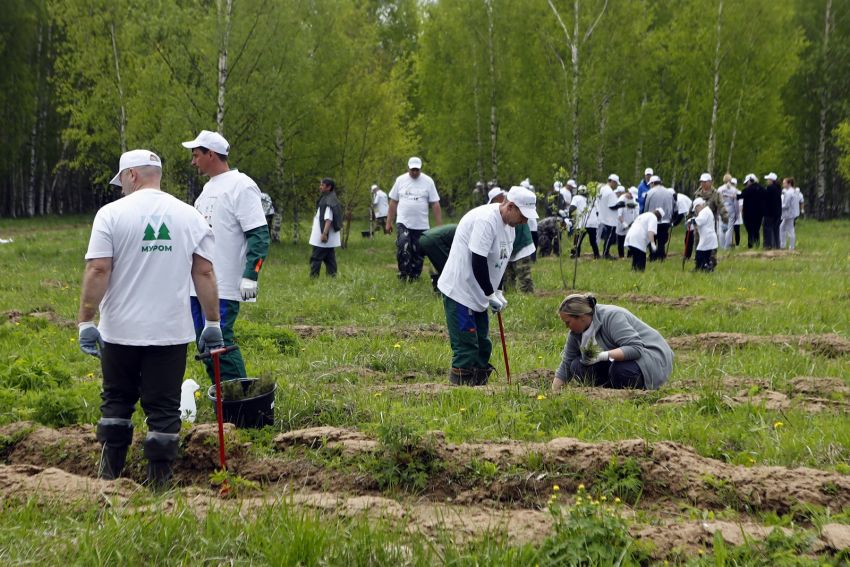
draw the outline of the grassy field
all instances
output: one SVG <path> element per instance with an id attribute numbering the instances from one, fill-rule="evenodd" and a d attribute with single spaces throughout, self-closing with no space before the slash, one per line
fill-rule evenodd
<path id="1" fill-rule="evenodd" d="M 573 387 L 556 396 L 547 391 L 565 341 L 565 329 L 555 311 L 572 279 L 573 262 L 543 257 L 534 266 L 535 295 L 509 292 L 505 323 L 513 385 L 506 385 L 495 319 L 493 363 L 500 372 L 486 389 L 448 388 L 450 355 L 442 306 L 427 280 L 405 285 L 396 282 L 393 238 L 362 239 L 354 226 L 349 248 L 338 252 L 339 278 L 308 278 L 309 245 L 275 244 L 261 276 L 259 302 L 245 305 L 236 329 L 250 376 L 274 376 L 278 385 L 274 427 L 229 433 L 239 498 L 219 503 L 209 482 L 216 446 L 207 439 L 194 445 L 190 426 L 176 475 L 182 486 L 164 495 L 152 495 L 129 480 L 111 492 L 93 478 L 97 452 L 90 425 L 98 419 L 100 370 L 96 360 L 79 352 L 74 322 L 91 217 L 0 221 L 0 237 L 15 240 L 0 247 L 0 350 L 0 451 L 7 468 L 1 475 L 0 560 L 17 563 L 148 564 L 197 562 L 248 564 L 556 565 L 671 562 L 701 564 L 837 564 L 849 558 L 830 534 L 850 523 L 850 221 L 798 223 L 798 253 L 720 252 L 717 272 L 701 275 L 680 267 L 682 228 L 674 229 L 671 259 L 635 275 L 627 262 L 580 260 L 577 287 L 630 310 L 667 337 L 676 354 L 672 380 L 658 392 L 612 392 Z M 89 483 L 73 493 L 43 491 L 20 475 L 42 479 L 51 465 L 69 476 L 59 484 Z M 143 478 L 141 456 L 134 451 L 128 475 L 137 482 Z M 202 366 L 191 361 L 186 376 L 208 385 Z M 199 422 L 214 422 L 212 410 L 202 399 Z M 199 466 L 194 449 L 214 455 Z M 136 414 L 137 432 L 144 431 L 142 415 Z M 158 301 L 154 290 L 143 300 Z"/>

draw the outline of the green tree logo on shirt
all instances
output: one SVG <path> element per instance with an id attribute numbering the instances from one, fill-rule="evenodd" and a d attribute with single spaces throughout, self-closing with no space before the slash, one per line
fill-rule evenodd
<path id="1" fill-rule="evenodd" d="M 143 240 L 146 241 L 152 241 L 157 239 L 155 235 L 153 227 L 149 224 L 147 224 L 147 225 L 144 232 Z"/>
<path id="2" fill-rule="evenodd" d="M 155 236 L 154 229 L 150 223 L 148 223 L 145 229 L 143 239 L 144 241 L 165 240 L 171 240 L 169 230 L 166 224 L 164 223 L 161 224 L 158 231 Z"/>

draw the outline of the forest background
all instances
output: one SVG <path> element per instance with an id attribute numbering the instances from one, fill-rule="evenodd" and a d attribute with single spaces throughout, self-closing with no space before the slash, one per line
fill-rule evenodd
<path id="1" fill-rule="evenodd" d="M 741 180 L 746 173 L 793 175 L 806 196 L 809 212 L 822 219 L 850 213 L 850 4 L 848 0 L 4 0 L 0 15 L 0 144 L 0 217 L 89 212 L 117 196 L 108 183 L 122 151 L 144 146 L 164 158 L 164 189 L 191 202 L 203 186 L 180 143 L 203 129 L 218 130 L 231 141 L 231 164 L 253 177 L 290 221 L 312 212 L 319 177 L 334 177 L 349 210 L 365 218 L 372 182 L 388 190 L 410 155 L 421 155 L 450 215 L 469 208 L 475 181 L 495 179 L 507 187 L 528 176 L 540 190 L 551 184 L 559 166 L 583 183 L 617 171 L 625 183 L 636 184 L 649 165 L 670 185 L 689 192 L 701 172 L 709 171 L 717 178 L 729 170 Z"/>

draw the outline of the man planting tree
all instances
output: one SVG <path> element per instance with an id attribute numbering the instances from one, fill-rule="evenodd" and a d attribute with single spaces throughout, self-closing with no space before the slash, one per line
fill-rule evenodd
<path id="1" fill-rule="evenodd" d="M 195 336 L 189 305 L 190 283 L 194 283 L 198 303 L 207 320 L 198 342 L 199 351 L 207 351 L 224 345 L 220 327 L 215 274 L 213 268 L 214 243 L 212 230 L 197 210 L 160 190 L 161 163 L 157 155 L 147 150 L 134 150 L 121 155 L 118 173 L 110 183 L 121 186 L 124 198 L 100 208 L 95 218 L 87 253 L 78 318 L 80 348 L 83 352 L 101 358 L 103 377 L 101 415 L 96 434 L 103 447 L 99 471 L 100 478 L 115 479 L 121 474 L 133 435 L 132 414 L 139 399 L 146 416 L 148 432 L 144 442 L 144 453 L 148 460 L 148 481 L 156 486 L 169 481 L 179 442 L 181 386 L 186 364 L 186 346 Z M 101 315 L 98 328 L 93 321 L 99 306 Z"/>
<path id="2" fill-rule="evenodd" d="M 453 385 L 485 385 L 493 368 L 489 361 L 492 349 L 489 333 L 488 307 L 499 313 L 506 307 L 507 303 L 499 287 L 511 256 L 515 238 L 515 227 L 537 217 L 535 194 L 529 190 L 515 185 L 508 193 L 505 202 L 488 204 L 476 208 L 464 215 L 457 227 L 448 259 L 438 282 L 438 287 L 442 294 L 453 355 L 449 379 Z"/>

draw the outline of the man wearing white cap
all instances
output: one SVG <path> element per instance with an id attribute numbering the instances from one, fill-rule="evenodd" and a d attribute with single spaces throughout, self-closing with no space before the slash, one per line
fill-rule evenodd
<path id="1" fill-rule="evenodd" d="M 419 240 L 423 232 L 430 228 L 428 206 L 432 206 L 436 224 L 441 225 L 442 219 L 438 193 L 431 177 L 421 172 L 422 162 L 419 157 L 411 157 L 408 162 L 408 172 L 399 176 L 396 180 L 389 194 L 389 206 L 385 232 L 391 232 L 398 213 L 396 248 L 397 252 L 398 278 L 402 281 L 413 281 L 420 277 L 425 257 L 419 246 Z"/>
<path id="2" fill-rule="evenodd" d="M 452 384 L 485 385 L 493 368 L 489 362 L 492 346 L 489 336 L 488 307 L 499 313 L 508 305 L 502 292 L 498 289 L 514 249 L 515 227 L 527 222 L 529 218 L 537 218 L 535 194 L 528 189 L 514 186 L 508 193 L 505 201 L 500 204 L 494 203 L 475 208 L 463 216 L 457 228 L 447 262 L 438 282 L 438 287 L 443 295 L 447 323 L 453 355 L 449 379 Z"/>
<path id="3" fill-rule="evenodd" d="M 371 209 L 373 217 L 373 232 L 380 228 L 386 235 L 386 221 L 388 214 L 389 207 L 387 194 L 379 188 L 378 184 L 373 184 L 370 189 L 371 193 Z"/>
<path id="4" fill-rule="evenodd" d="M 763 222 L 764 248 L 769 249 L 779 248 L 779 229 L 782 213 L 782 189 L 778 181 L 775 173 L 771 172 L 764 177 L 768 182 L 765 191 L 764 214 Z"/>
<path id="5" fill-rule="evenodd" d="M 561 185 L 559 188 L 564 204 L 564 209 L 566 209 L 570 206 L 572 199 L 573 194 L 576 190 L 578 186 L 574 179 L 569 179 L 565 185 Z"/>
<path id="6" fill-rule="evenodd" d="M 218 133 L 204 130 L 194 140 L 182 143 L 183 147 L 191 150 L 192 162 L 200 175 L 210 177 L 194 205 L 207 221 L 215 234 L 215 248 L 213 262 L 216 272 L 219 295 L 221 326 L 226 346 L 235 344 L 234 327 L 240 308 L 240 302 L 255 300 L 258 290 L 258 276 L 269 251 L 269 233 L 261 202 L 261 194 L 257 185 L 251 178 L 235 169 L 231 169 L 228 160 L 230 147 L 226 139 Z M 231 380 L 245 377 L 247 373 L 241 352 L 237 349 L 220 356 L 221 380 Z M 193 296 L 191 303 L 196 332 L 201 333 L 205 320 L 197 298 Z M 212 361 L 206 359 L 205 363 L 210 380 L 215 379 Z"/>
<path id="7" fill-rule="evenodd" d="M 618 198 L 614 190 L 621 184 L 618 175 L 612 173 L 608 178 L 608 183 L 600 186 L 599 194 L 597 200 L 600 225 L 602 225 L 600 239 L 603 244 L 603 258 L 612 260 L 617 259 L 610 254 L 610 247 L 616 243 L 616 228 L 618 220 L 617 206 Z"/>
<path id="8" fill-rule="evenodd" d="M 696 249 L 695 262 L 696 270 L 709 272 L 713 271 L 717 263 L 716 257 L 716 253 L 718 246 L 718 242 L 715 224 L 715 218 L 713 213 L 705 200 L 699 197 L 694 199 L 693 206 L 695 217 L 691 219 L 690 224 L 695 227 L 699 237 Z"/>
<path id="9" fill-rule="evenodd" d="M 653 175 L 650 179 L 650 190 L 645 194 L 644 205 L 648 211 L 655 211 L 658 209 L 664 210 L 664 215 L 659 219 L 657 229 L 657 250 L 650 255 L 650 261 L 660 260 L 664 260 L 666 256 L 667 242 L 669 237 L 674 207 L 674 196 L 663 186 L 662 181 L 659 176 Z"/>
<path id="10" fill-rule="evenodd" d="M 637 188 L 638 192 L 638 204 L 640 209 L 640 213 L 643 213 L 645 210 L 645 197 L 646 193 L 650 190 L 650 179 L 654 174 L 654 170 L 651 168 L 646 168 L 645 170 L 644 177 Z"/>
<path id="11" fill-rule="evenodd" d="M 639 208 L 635 196 L 637 193 L 637 188 L 631 187 L 627 192 L 623 186 L 619 186 L 616 192 L 618 196 L 619 201 L 623 206 L 618 209 L 617 244 L 619 258 L 624 258 L 626 250 L 625 243 L 625 238 L 629 229 L 639 215 Z"/>
<path id="12" fill-rule="evenodd" d="M 103 377 L 101 415 L 96 434 L 103 447 L 98 475 L 105 479 L 116 479 L 122 472 L 133 436 L 132 414 L 139 399 L 145 413 L 148 430 L 143 447 L 148 463 L 148 482 L 157 486 L 169 480 L 179 441 L 181 387 L 185 370 L 187 345 L 196 337 L 188 303 L 192 282 L 197 293 L 200 307 L 209 317 L 198 341 L 199 350 L 204 352 L 224 345 L 220 327 L 215 275 L 213 270 L 214 242 L 212 231 L 201 215 L 189 205 L 160 190 L 161 164 L 159 157 L 149 150 L 132 150 L 121 155 L 118 173 L 110 182 L 120 186 L 125 197 L 101 208 L 94 219 L 86 259 L 78 318 L 80 348 L 83 352 L 101 358 Z M 100 308 L 99 327 L 92 321 Z"/>
<path id="13" fill-rule="evenodd" d="M 632 260 L 632 269 L 635 271 L 644 271 L 646 266 L 646 251 L 648 246 L 652 252 L 655 252 L 658 246 L 656 241 L 657 227 L 658 220 L 664 215 L 665 211 L 661 209 L 658 209 L 653 211 L 641 214 L 637 218 L 632 224 L 626 235 L 624 243 L 629 249 Z"/>

